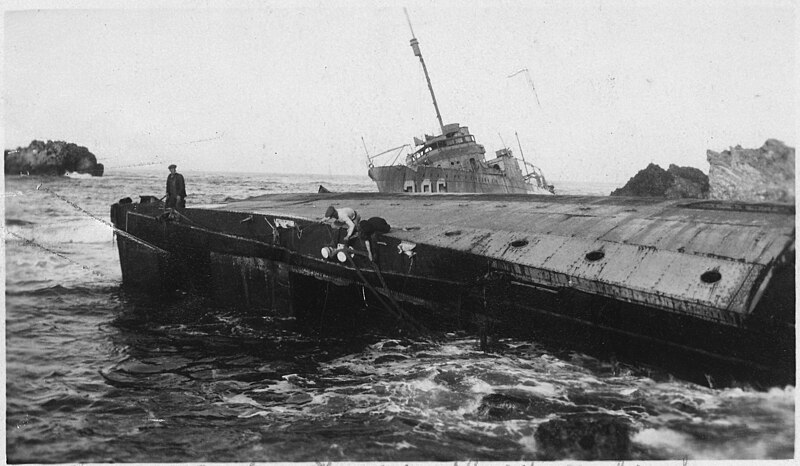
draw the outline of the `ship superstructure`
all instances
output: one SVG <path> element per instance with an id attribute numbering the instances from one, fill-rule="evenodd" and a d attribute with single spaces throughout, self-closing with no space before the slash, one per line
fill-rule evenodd
<path id="1" fill-rule="evenodd" d="M 414 137 L 415 150 L 407 156 L 404 165 L 370 166 L 368 174 L 375 181 L 380 192 L 441 193 L 498 193 L 521 194 L 551 194 L 555 191 L 552 185 L 548 185 L 540 169 L 530 164 L 525 164 L 525 174 L 510 149 L 506 147 L 495 152 L 495 158 L 486 161 L 484 146 L 478 143 L 467 127 L 458 123 L 444 124 L 426 66 L 409 20 L 412 36 L 410 43 L 415 55 L 420 59 L 441 131 L 438 135 L 425 135 L 422 139 Z M 532 172 L 527 169 L 533 167 Z"/>

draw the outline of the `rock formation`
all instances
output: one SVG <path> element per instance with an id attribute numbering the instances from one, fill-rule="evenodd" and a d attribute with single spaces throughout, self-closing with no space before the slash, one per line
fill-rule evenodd
<path id="1" fill-rule="evenodd" d="M 707 159 L 710 165 L 709 175 L 710 181 L 710 199 L 718 199 L 757 202 L 780 202 L 795 203 L 795 149 L 787 146 L 782 142 L 774 139 L 768 139 L 760 149 L 743 149 L 740 145 L 720 153 L 707 150 Z"/>
<path id="2" fill-rule="evenodd" d="M 84 147 L 62 141 L 49 141 L 45 142 L 33 140 L 27 148 L 18 147 L 16 150 L 4 150 L 4 170 L 6 174 L 55 175 L 63 175 L 67 172 L 74 172 L 102 176 L 104 169 L 103 164 L 97 163 L 96 157 Z"/>
<path id="3" fill-rule="evenodd" d="M 575 413 L 552 419 L 540 425 L 535 432 L 535 437 L 542 459 L 549 461 L 566 458 L 584 461 L 603 460 L 609 460 L 623 458 L 630 458 L 632 454 L 632 443 L 631 439 L 634 429 L 629 420 L 604 414 Z"/>
<path id="4" fill-rule="evenodd" d="M 673 199 L 682 198 L 708 198 L 709 186 L 709 177 L 698 169 L 690 167 L 679 167 L 671 163 L 667 171 L 655 164 L 651 163 L 627 182 L 625 186 L 612 192 L 610 196 L 664 197 Z"/>

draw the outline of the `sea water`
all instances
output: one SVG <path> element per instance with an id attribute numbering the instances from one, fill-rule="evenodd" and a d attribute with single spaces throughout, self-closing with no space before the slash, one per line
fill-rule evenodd
<path id="1" fill-rule="evenodd" d="M 666 373 L 618 364 L 574 352 L 555 352 L 532 341 L 502 340 L 503 351 L 482 353 L 474 336 L 450 333 L 439 343 L 350 335 L 335 339 L 317 339 L 295 332 L 289 324 L 262 316 L 245 316 L 213 309 L 188 295 L 167 303 L 122 291 L 118 254 L 108 222 L 110 205 L 123 197 L 163 196 L 166 173 L 130 170 L 99 177 L 5 177 L 6 449 L 9 463 L 95 462 L 270 461 L 527 461 L 547 459 L 712 459 L 793 458 L 795 387 L 708 387 L 679 380 Z M 276 192 L 316 192 L 320 184 L 333 191 L 375 191 L 367 177 L 203 173 L 185 172 L 189 206 Z M 538 428 L 575 416 L 629 426 L 624 439 L 607 449 L 588 436 L 575 446 L 543 444 Z M 570 183 L 561 193 L 607 195 L 615 186 Z"/>

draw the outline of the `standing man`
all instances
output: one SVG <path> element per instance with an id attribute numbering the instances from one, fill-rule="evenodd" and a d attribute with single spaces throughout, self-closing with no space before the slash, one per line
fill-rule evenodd
<path id="1" fill-rule="evenodd" d="M 167 208 L 185 208 L 185 199 L 186 195 L 184 179 L 182 175 L 176 172 L 176 164 L 172 164 L 168 166 L 170 173 L 167 178 L 166 187 L 167 196 L 166 205 Z"/>

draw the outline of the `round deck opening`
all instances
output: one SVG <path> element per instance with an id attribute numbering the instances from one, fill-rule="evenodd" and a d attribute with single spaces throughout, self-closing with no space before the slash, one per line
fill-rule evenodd
<path id="1" fill-rule="evenodd" d="M 702 274 L 700 278 L 702 282 L 711 284 L 717 282 L 721 279 L 721 275 L 719 271 L 715 270 L 711 270 L 706 272 Z"/>
<path id="2" fill-rule="evenodd" d="M 592 251 L 586 254 L 585 257 L 587 261 L 592 262 L 600 260 L 604 258 L 605 257 L 605 253 L 603 251 L 597 250 L 596 251 Z"/>
<path id="3" fill-rule="evenodd" d="M 524 239 L 520 239 L 522 240 L 516 240 L 511 242 L 510 244 L 511 246 L 516 248 L 523 247 L 529 244 L 528 240 Z"/>

